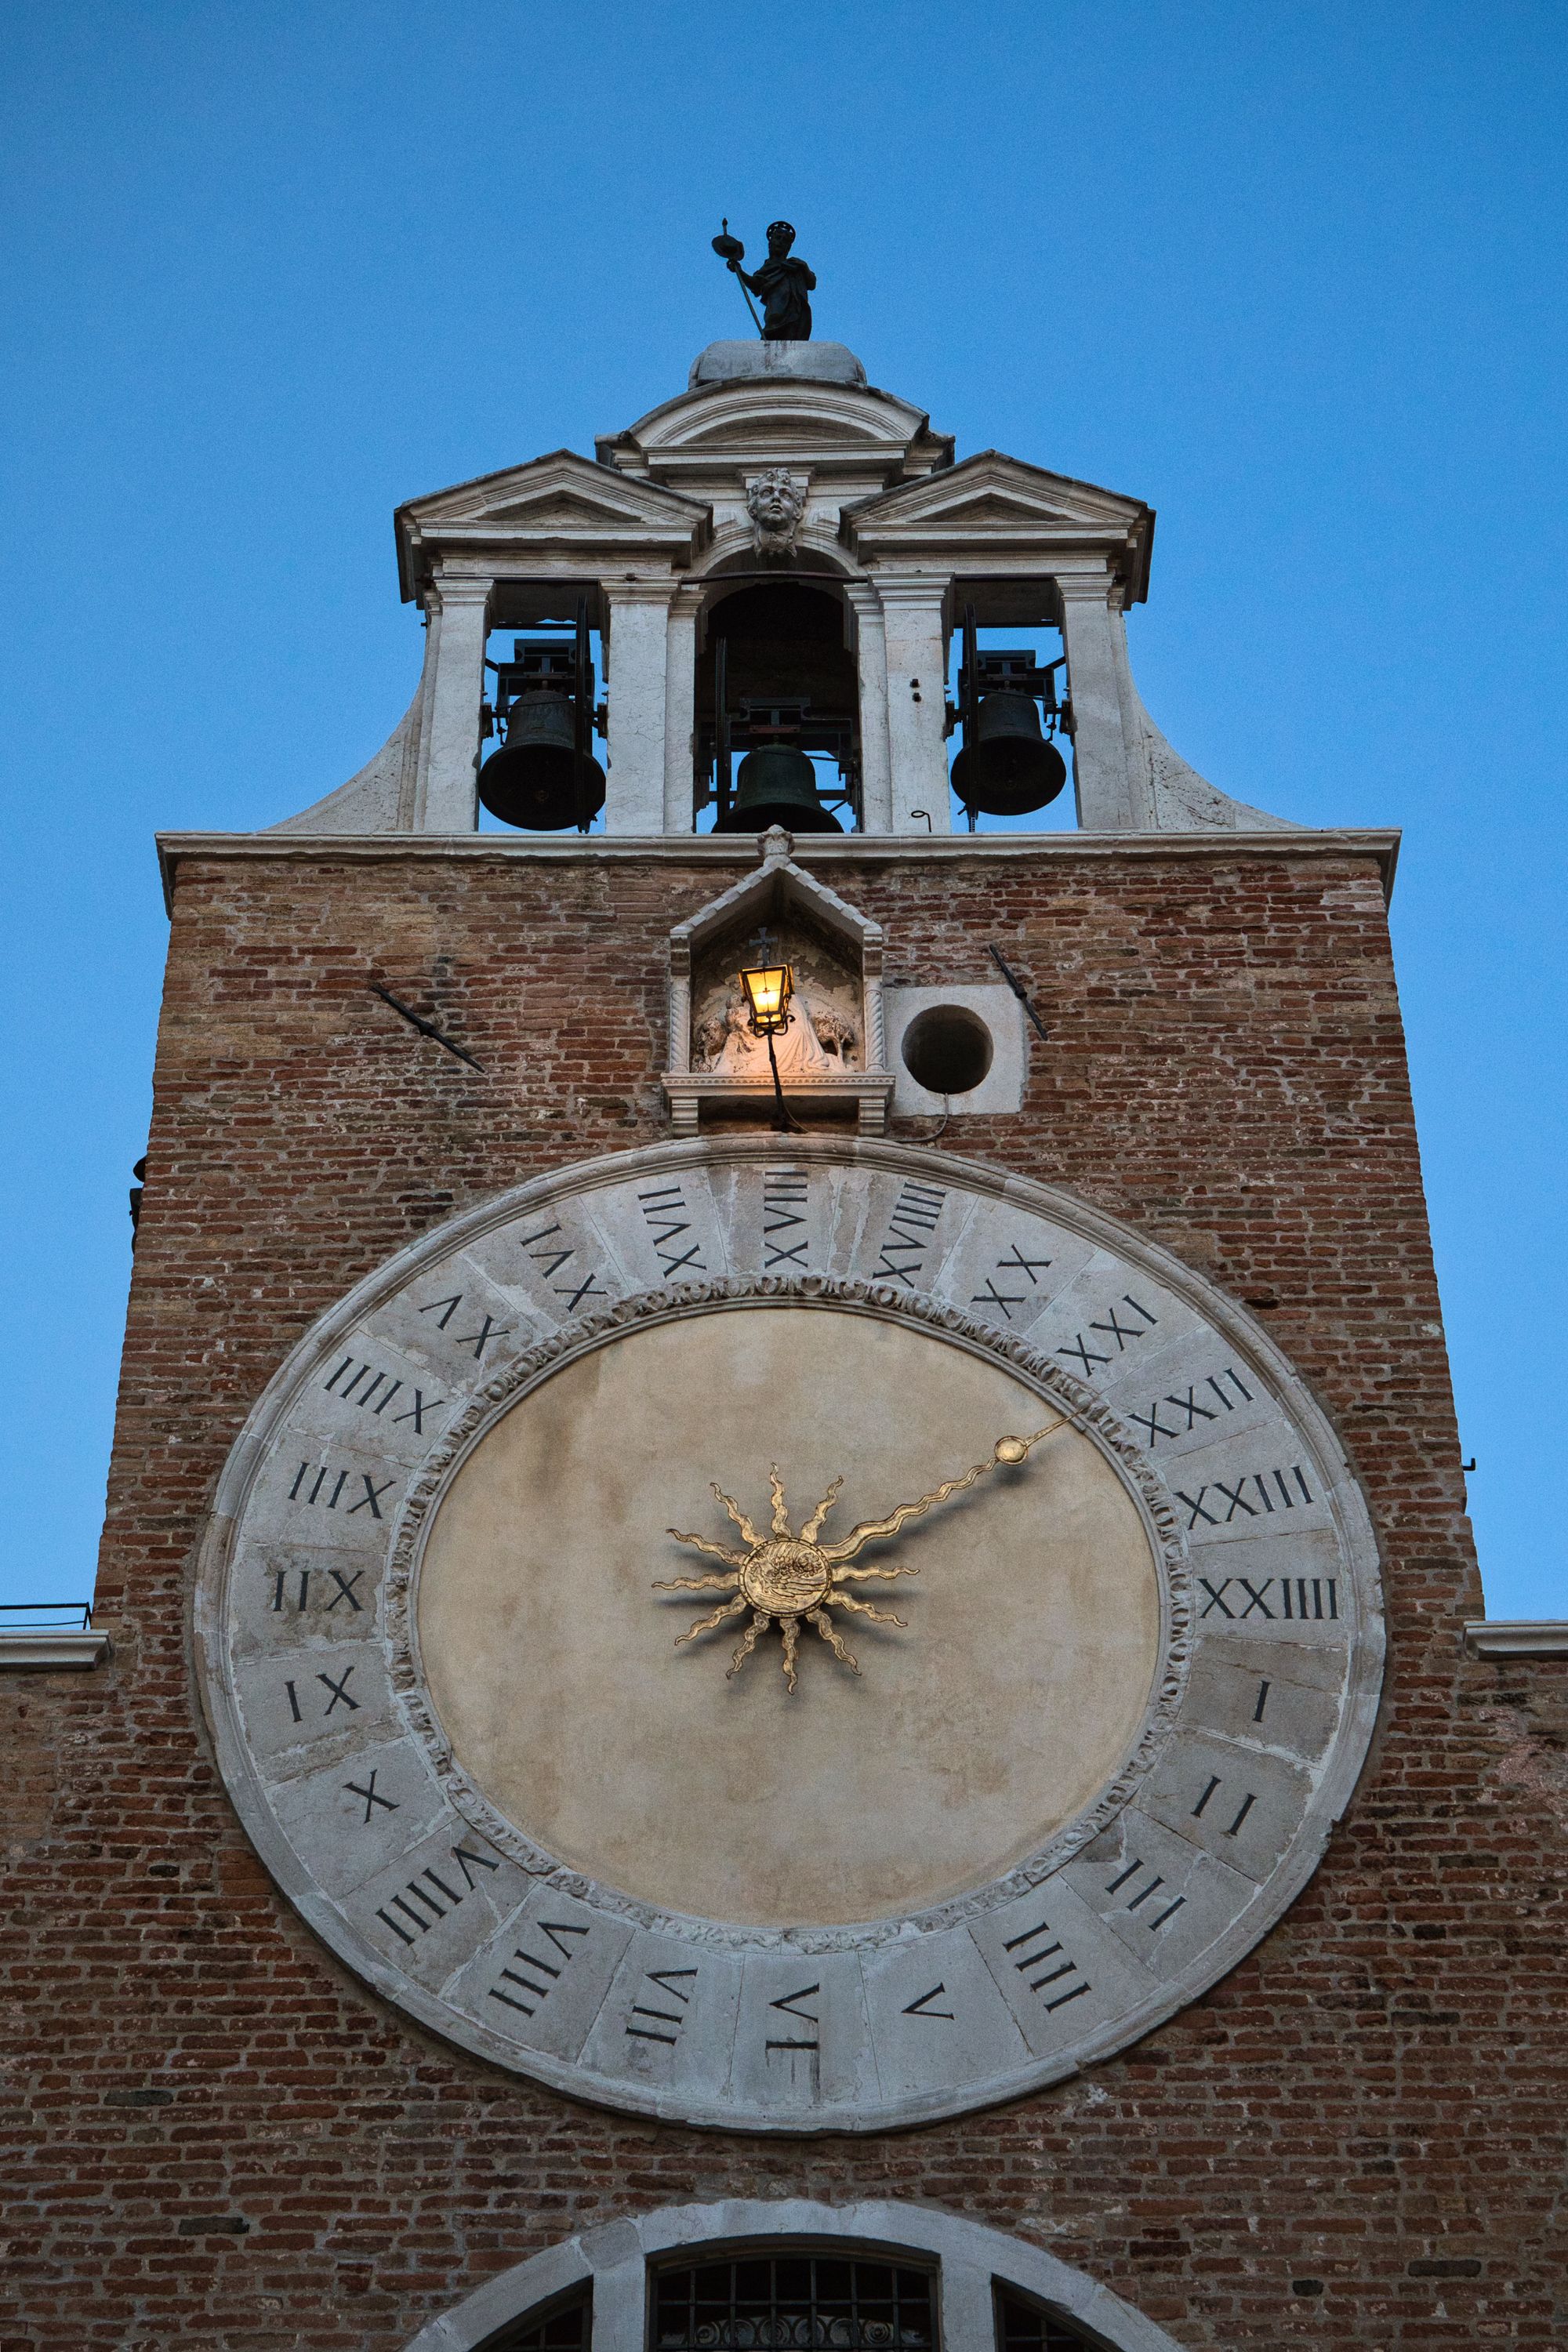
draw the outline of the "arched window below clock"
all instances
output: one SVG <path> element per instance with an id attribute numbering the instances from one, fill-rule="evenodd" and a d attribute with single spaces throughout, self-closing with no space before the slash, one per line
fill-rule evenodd
<path id="1" fill-rule="evenodd" d="M 1089 2276 L 1022 2240 L 924 2209 L 881 2201 L 837 2207 L 783 2200 L 676 2207 L 618 2219 L 515 2266 L 421 2329 L 406 2352 L 1184 2352 L 1177 2340 Z"/>

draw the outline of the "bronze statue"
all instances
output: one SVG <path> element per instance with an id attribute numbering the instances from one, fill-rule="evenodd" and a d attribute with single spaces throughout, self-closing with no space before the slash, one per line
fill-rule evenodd
<path id="1" fill-rule="evenodd" d="M 816 285 L 815 274 L 802 260 L 789 258 L 795 234 L 792 224 L 780 220 L 767 228 L 768 259 L 755 273 L 748 275 L 740 266 L 744 257 L 743 244 L 727 234 L 727 221 L 722 224 L 723 234 L 712 240 L 713 247 L 740 282 L 754 319 L 758 316 L 749 299 L 753 292 L 763 301 L 763 317 L 758 321 L 764 341 L 805 341 L 811 338 L 812 316 L 808 297 Z"/>

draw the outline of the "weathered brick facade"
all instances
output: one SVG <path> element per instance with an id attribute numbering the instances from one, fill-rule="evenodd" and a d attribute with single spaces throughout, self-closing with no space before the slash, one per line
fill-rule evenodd
<path id="1" fill-rule="evenodd" d="M 1563 2346 L 1568 2340 L 1563 2212 L 1568 2063 L 1561 2021 L 1568 1851 L 1568 1668 L 1468 1660 L 1458 1630 L 1479 1609 L 1377 856 L 1352 839 L 1304 835 L 1274 844 L 937 845 L 919 858 L 859 845 L 807 864 L 887 929 L 889 979 L 991 980 L 990 941 L 1028 982 L 1047 1026 L 1022 1117 L 952 1121 L 942 1146 L 1076 1189 L 1248 1302 L 1318 1391 L 1363 1477 L 1383 1545 L 1392 1643 L 1383 1720 L 1361 1788 L 1316 1876 L 1277 1929 L 1205 1999 L 1083 2078 L 1003 2108 L 883 2138 L 772 2141 L 626 2120 L 507 2077 L 425 2036 L 344 1972 L 271 1886 L 216 1779 L 189 1665 L 192 1559 L 217 1473 L 254 1397 L 303 1329 L 354 1281 L 449 1213 L 552 1166 L 662 1137 L 666 933 L 750 864 L 751 847 L 576 850 L 512 842 L 193 845 L 179 857 L 149 1158 L 98 1595 L 113 1664 L 3 1685 L 8 2283 L 0 2291 L 0 2351 L 391 2352 L 487 2275 L 591 2221 L 689 2198 L 881 2195 L 937 2205 L 1036 2240 L 1114 2289 L 1191 2347 Z M 482 1076 L 412 1032 L 367 990 L 374 976 L 427 1012 L 478 1055 Z"/>

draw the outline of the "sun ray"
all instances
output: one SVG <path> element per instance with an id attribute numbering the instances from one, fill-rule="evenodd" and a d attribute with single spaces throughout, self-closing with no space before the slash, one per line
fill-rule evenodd
<path id="1" fill-rule="evenodd" d="M 767 1612 L 759 1609 L 754 1611 L 751 1622 L 734 1653 L 731 1665 L 727 1671 L 726 1679 L 731 1678 L 740 1672 L 754 1649 L 759 1633 L 766 1630 L 772 1621 Z"/>
<path id="2" fill-rule="evenodd" d="M 737 1576 L 732 1572 L 697 1578 L 683 1578 L 654 1581 L 652 1589 L 658 1591 L 719 1590 L 733 1591 L 737 1583 Z"/>
<path id="3" fill-rule="evenodd" d="M 716 1482 L 710 1482 L 710 1490 L 725 1509 L 749 1546 L 756 1548 L 765 1540 L 732 1498 L 722 1490 Z"/>
<path id="4" fill-rule="evenodd" d="M 778 1620 L 783 1639 L 783 1670 L 790 1693 L 795 1693 L 797 1680 L 795 1667 L 798 1639 L 798 1618 L 786 1615 Z"/>
<path id="5" fill-rule="evenodd" d="M 903 1627 L 908 1622 L 892 1612 L 883 1612 L 873 1605 L 839 1591 L 834 1597 L 834 1606 L 865 1615 L 879 1622 Z"/>
<path id="6" fill-rule="evenodd" d="M 835 1478 L 801 1531 L 801 1541 L 815 1543 L 844 1483 L 844 1479 L 841 1475 Z"/>
<path id="7" fill-rule="evenodd" d="M 918 1576 L 921 1572 L 919 1565 L 893 1565 L 886 1566 L 834 1568 L 831 1580 L 835 1589 L 850 1580 L 890 1580 L 906 1576 Z"/>
<path id="8" fill-rule="evenodd" d="M 676 1638 L 675 1645 L 679 1646 L 716 1627 L 727 1619 L 742 1612 L 749 1605 L 743 1595 L 721 1605 L 704 1619 L 697 1622 L 683 1633 Z"/>
<path id="9" fill-rule="evenodd" d="M 784 1489 L 777 1464 L 770 1465 L 770 1485 L 772 1498 L 772 1530 L 774 1535 L 788 1537 L 791 1533 L 789 1516 Z"/>
<path id="10" fill-rule="evenodd" d="M 731 1548 L 710 1541 L 695 1534 L 684 1532 L 671 1527 L 665 1531 L 679 1541 L 712 1557 L 722 1559 L 738 1570 L 743 1566 L 748 1556 Z"/>
<path id="11" fill-rule="evenodd" d="M 1008 1437 L 1000 1440 L 990 1457 L 910 1503 L 900 1506 L 885 1518 L 860 1523 L 839 1543 L 822 1547 L 825 1556 L 837 1562 L 852 1559 L 868 1541 L 893 1536 L 908 1522 L 973 1486 L 982 1476 L 1001 1465 L 1015 1466 L 1023 1461 L 1031 1448 L 1062 1423 L 1060 1417 L 1026 1440 Z"/>
<path id="12" fill-rule="evenodd" d="M 834 1651 L 835 1655 L 858 1676 L 859 1669 L 856 1658 L 847 1649 L 834 1625 L 826 1609 L 819 1607 L 807 1612 L 807 1619 Z"/>

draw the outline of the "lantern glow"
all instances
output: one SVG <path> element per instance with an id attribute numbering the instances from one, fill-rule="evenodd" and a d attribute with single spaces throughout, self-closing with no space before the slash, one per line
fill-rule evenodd
<path id="1" fill-rule="evenodd" d="M 792 967 L 786 963 L 742 970 L 739 977 L 748 1003 L 751 1026 L 755 1034 L 770 1037 L 783 1030 L 789 1019 L 789 1003 L 795 989 Z"/>

